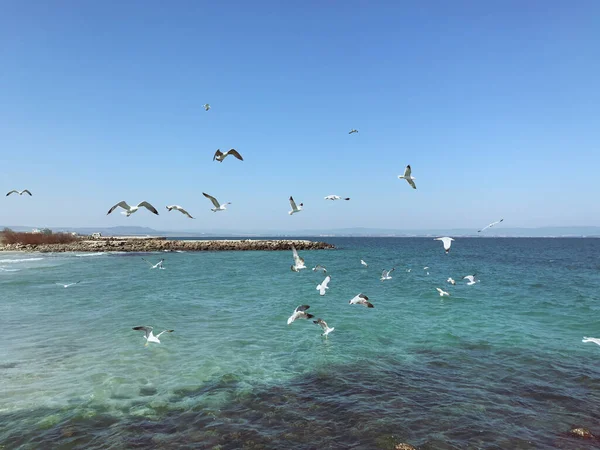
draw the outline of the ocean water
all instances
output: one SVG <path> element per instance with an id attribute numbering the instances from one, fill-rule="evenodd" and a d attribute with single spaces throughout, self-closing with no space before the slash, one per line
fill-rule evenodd
<path id="1" fill-rule="evenodd" d="M 230 252 L 123 254 L 66 254 L 0 253 L 0 449 L 34 449 L 204 448 L 209 449 L 390 449 L 401 441 L 424 449 L 597 449 L 600 442 L 583 440 L 568 435 L 572 425 L 583 426 L 600 435 L 600 345 L 581 342 L 583 336 L 600 337 L 600 239 L 457 239 L 446 256 L 441 243 L 428 238 L 323 238 L 337 249 L 300 252 L 309 268 L 298 273 L 291 272 L 292 252 Z M 324 339 L 321 328 L 307 319 L 285 324 L 295 307 L 304 304 L 336 330 Z M 160 337 L 162 343 L 145 346 L 142 332 L 131 330 L 140 324 L 176 330 Z M 317 264 L 325 265 L 332 279 L 325 297 L 315 289 L 325 276 L 310 269 Z M 361 292 L 369 296 L 375 308 L 347 304 L 350 299 Z M 154 262 L 165 256 L 165 270 L 151 270 L 141 257 Z M 460 278 L 477 272 L 480 282 L 470 287 Z M 391 280 L 380 282 L 381 270 L 394 268 Z M 436 286 L 452 294 L 441 299 Z M 454 287 L 445 282 L 448 276 L 458 281 Z M 66 289 L 56 283 L 79 282 Z"/>

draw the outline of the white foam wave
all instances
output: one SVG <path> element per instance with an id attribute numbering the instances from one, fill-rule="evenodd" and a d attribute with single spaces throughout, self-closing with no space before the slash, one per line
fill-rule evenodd
<path id="1" fill-rule="evenodd" d="M 26 262 L 43 260 L 45 258 L 38 257 L 40 258 L 35 258 L 15 259 L 4 259 L 0 260 L 0 263 L 7 264 L 19 263 Z"/>
<path id="2" fill-rule="evenodd" d="M 105 252 L 95 252 L 95 253 L 77 254 L 74 256 L 80 257 L 97 256 L 103 255 L 107 253 Z"/>
<path id="3" fill-rule="evenodd" d="M 20 269 L 8 269 L 1 267 L 0 266 L 0 271 L 9 272 L 13 272 L 20 271 Z"/>

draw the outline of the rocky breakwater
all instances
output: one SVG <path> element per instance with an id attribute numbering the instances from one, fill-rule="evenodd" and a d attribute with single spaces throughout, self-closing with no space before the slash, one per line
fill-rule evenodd
<path id="1" fill-rule="evenodd" d="M 0 247 L 0 251 L 60 252 L 109 252 L 113 251 L 128 252 L 183 251 L 238 251 L 265 250 L 274 251 L 291 249 L 292 244 L 299 250 L 329 249 L 335 246 L 324 242 L 304 240 L 255 240 L 251 239 L 243 240 L 170 240 L 163 238 L 104 238 L 102 239 L 82 239 L 75 242 L 60 244 L 8 244 Z"/>

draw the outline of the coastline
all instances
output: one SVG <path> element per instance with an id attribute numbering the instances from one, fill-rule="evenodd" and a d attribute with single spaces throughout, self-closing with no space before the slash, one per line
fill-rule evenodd
<path id="1" fill-rule="evenodd" d="M 163 237 L 107 237 L 109 238 L 84 239 L 69 243 L 53 244 L 0 244 L 0 251 L 13 252 L 17 251 L 24 252 L 108 252 L 112 251 L 127 252 L 185 251 L 272 251 L 291 250 L 292 243 L 299 250 L 334 249 L 334 245 L 325 242 L 304 240 L 287 239 L 275 240 L 256 239 L 234 240 L 169 240 Z"/>

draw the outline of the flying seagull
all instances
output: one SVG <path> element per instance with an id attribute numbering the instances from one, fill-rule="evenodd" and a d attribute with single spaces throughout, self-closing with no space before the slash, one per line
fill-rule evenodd
<path id="1" fill-rule="evenodd" d="M 318 265 L 311 269 L 316 272 L 317 271 L 321 270 L 325 273 L 327 273 L 326 267 L 319 264 L 316 264 Z"/>
<path id="2" fill-rule="evenodd" d="M 121 213 L 128 217 L 132 214 L 136 212 L 140 207 L 144 207 L 153 213 L 157 215 L 159 214 L 157 210 L 149 203 L 145 201 L 140 202 L 137 206 L 132 206 L 128 205 L 125 201 L 121 201 L 109 209 L 107 215 L 114 211 L 118 207 L 122 207 L 125 211 Z"/>
<path id="3" fill-rule="evenodd" d="M 321 296 L 324 296 L 328 287 L 328 285 L 331 279 L 331 276 L 328 275 L 316 288 L 319 292 Z"/>
<path id="4" fill-rule="evenodd" d="M 293 215 L 295 213 L 302 211 L 303 207 L 303 202 L 302 204 L 301 202 L 299 206 L 297 206 L 292 196 L 291 197 L 290 195 L 289 200 L 292 210 L 288 212 L 289 215 Z"/>
<path id="5" fill-rule="evenodd" d="M 189 218 L 194 219 L 184 208 L 178 205 L 169 205 L 171 206 L 166 206 L 167 210 L 170 211 L 174 209 L 189 217 Z"/>
<path id="6" fill-rule="evenodd" d="M 226 210 L 226 205 L 231 204 L 231 202 L 226 202 L 228 203 L 221 204 L 212 196 L 203 192 L 203 194 L 206 198 L 210 199 L 213 204 L 216 208 L 211 208 L 211 211 L 215 212 L 219 211 L 223 211 Z"/>
<path id="7" fill-rule="evenodd" d="M 453 285 L 457 284 L 456 283 L 454 279 L 450 277 L 447 280 L 447 282 Z"/>
<path id="8" fill-rule="evenodd" d="M 18 193 L 19 195 L 23 195 L 21 194 L 26 193 L 32 196 L 31 192 L 29 190 L 25 189 L 21 191 L 16 190 L 12 190 L 5 195 L 8 196 L 13 193 Z"/>
<path id="9" fill-rule="evenodd" d="M 498 224 L 502 222 L 503 222 L 504 219 L 500 219 L 499 221 L 494 222 L 479 230 L 477 231 L 480 232 L 481 232 Z"/>
<path id="10" fill-rule="evenodd" d="M 443 289 L 437 288 L 435 289 L 439 292 L 440 296 L 449 296 L 451 295 L 447 292 L 442 290 Z"/>
<path id="11" fill-rule="evenodd" d="M 368 265 L 365 261 L 361 259 L 361 265 L 366 266 L 364 267 L 368 267 Z"/>
<path id="12" fill-rule="evenodd" d="M 291 267 L 291 271 L 298 272 L 302 269 L 306 268 L 305 264 L 304 259 L 299 256 L 297 251 L 294 245 L 292 243 L 291 247 L 293 254 L 294 263 Z"/>
<path id="13" fill-rule="evenodd" d="M 449 237 L 439 237 L 441 238 L 436 238 L 433 240 L 437 240 L 442 241 L 446 254 L 448 254 L 450 250 L 451 244 L 454 239 Z"/>
<path id="14" fill-rule="evenodd" d="M 598 345 L 600 345 L 600 339 L 598 338 L 583 337 L 582 342 L 587 343 L 585 342 L 590 342 L 595 343 Z"/>
<path id="15" fill-rule="evenodd" d="M 407 165 L 405 169 L 404 175 L 399 175 L 398 178 L 401 179 L 405 179 L 413 189 L 416 189 L 416 186 L 414 182 L 415 178 L 411 176 L 411 166 Z"/>
<path id="16" fill-rule="evenodd" d="M 149 264 L 151 269 L 156 269 L 156 268 L 165 270 L 164 269 L 163 265 L 164 259 L 163 257 L 157 264 L 153 264 L 148 261 L 144 258 L 141 259 L 143 260 Z"/>
<path id="17" fill-rule="evenodd" d="M 349 133 L 349 134 L 358 133 L 358 130 L 354 129 L 352 129 Z"/>
<path id="18" fill-rule="evenodd" d="M 350 198 L 341 198 L 340 196 L 336 195 L 329 195 L 323 198 L 326 200 L 332 200 L 332 201 L 344 199 L 342 200 L 350 200 Z"/>
<path id="19" fill-rule="evenodd" d="M 238 159 L 242 161 L 244 161 L 243 160 L 242 156 L 234 149 L 230 149 L 224 153 L 219 150 L 221 149 L 218 149 L 215 153 L 213 157 L 213 162 L 216 158 L 217 161 L 222 162 L 228 155 L 232 155 Z"/>
<path id="20" fill-rule="evenodd" d="M 369 298 L 365 295 L 361 293 L 352 298 L 349 302 L 349 304 L 360 304 L 366 307 L 370 308 L 374 308 L 374 305 L 369 302 Z"/>
<path id="21" fill-rule="evenodd" d="M 387 270 L 383 270 L 380 280 L 382 281 L 391 279 L 393 278 L 389 275 L 395 270 L 395 268 L 391 268 L 393 269 L 386 271 Z"/>
<path id="22" fill-rule="evenodd" d="M 480 281 L 476 278 L 476 274 L 472 274 L 474 275 L 468 275 L 463 277 L 463 279 L 467 279 L 468 281 L 467 285 L 471 285 L 475 284 Z"/>
<path id="23" fill-rule="evenodd" d="M 299 305 L 295 310 L 293 314 L 288 318 L 287 323 L 289 325 L 297 319 L 309 319 L 315 316 L 313 315 L 305 312 L 306 310 L 310 308 L 310 306 L 308 305 Z"/>
<path id="24" fill-rule="evenodd" d="M 155 336 L 152 331 L 154 327 L 148 326 L 136 326 L 138 327 L 133 327 L 133 330 L 140 330 L 145 332 L 145 336 L 144 337 L 147 341 L 145 345 L 147 346 L 150 342 L 160 343 L 159 337 L 165 332 L 170 333 L 174 331 L 175 330 L 165 330 L 161 332 L 157 335 Z"/>
<path id="25" fill-rule="evenodd" d="M 58 283 L 54 283 L 60 286 L 64 286 L 62 287 L 67 288 L 69 287 L 77 284 L 81 282 L 82 281 L 77 281 L 77 282 L 66 284 Z"/>
<path id="26" fill-rule="evenodd" d="M 320 318 L 319 318 L 315 321 L 313 321 L 313 323 L 318 324 L 322 328 L 324 332 L 322 335 L 323 336 L 327 337 L 327 335 L 331 332 L 333 332 L 335 328 L 334 327 L 330 328 L 325 321 Z"/>
<path id="27" fill-rule="evenodd" d="M 204 104 L 203 106 L 205 110 L 206 111 L 207 111 L 211 108 L 209 104 Z"/>

